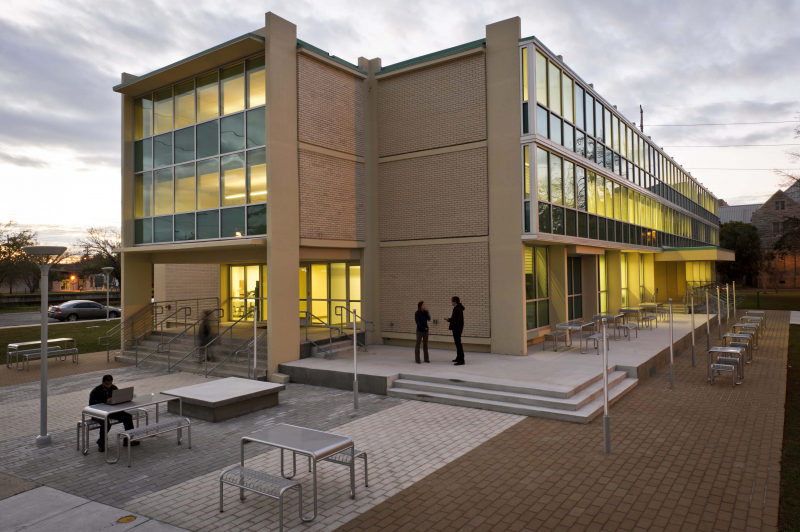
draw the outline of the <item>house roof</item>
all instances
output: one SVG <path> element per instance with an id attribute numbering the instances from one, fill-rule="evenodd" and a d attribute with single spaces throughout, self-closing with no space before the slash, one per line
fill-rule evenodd
<path id="1" fill-rule="evenodd" d="M 730 206 L 719 206 L 719 216 L 721 224 L 733 221 L 737 221 L 745 223 L 751 223 L 751 216 L 756 211 L 764 204 L 757 204 L 740 205 Z"/>

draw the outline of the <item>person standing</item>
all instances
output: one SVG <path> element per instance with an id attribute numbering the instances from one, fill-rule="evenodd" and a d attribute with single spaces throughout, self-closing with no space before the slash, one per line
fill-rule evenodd
<path id="1" fill-rule="evenodd" d="M 463 312 L 466 308 L 461 304 L 459 296 L 454 296 L 450 299 L 453 306 L 453 311 L 450 318 L 445 318 L 449 323 L 449 329 L 452 331 L 457 354 L 455 360 L 453 360 L 455 366 L 465 365 L 464 352 L 461 341 L 461 337 L 464 326 L 464 321 Z"/>
<path id="2" fill-rule="evenodd" d="M 430 363 L 428 348 L 429 328 L 428 323 L 431 319 L 430 315 L 423 300 L 418 303 L 418 309 L 415 314 L 416 330 L 415 360 L 417 364 L 420 364 L 420 343 L 422 342 L 423 346 L 424 358 L 424 363 Z"/>

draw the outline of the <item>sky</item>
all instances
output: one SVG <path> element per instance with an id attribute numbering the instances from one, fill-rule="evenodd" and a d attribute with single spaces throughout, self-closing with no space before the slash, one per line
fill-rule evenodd
<path id="1" fill-rule="evenodd" d="M 764 202 L 782 185 L 772 169 L 800 167 L 784 153 L 799 146 L 700 148 L 682 146 L 750 144 L 800 144 L 795 132 L 800 115 L 800 1 L 684 0 L 603 1 L 483 1 L 359 0 L 227 2 L 196 0 L 81 1 L 3 0 L 0 26 L 0 223 L 11 220 L 38 231 L 41 243 L 71 245 L 88 226 L 120 226 L 120 96 L 110 89 L 120 82 L 120 73 L 144 74 L 263 26 L 265 12 L 271 11 L 296 24 L 301 39 L 355 64 L 359 56 L 380 57 L 386 65 L 485 37 L 485 25 L 515 16 L 521 17 L 523 37 L 534 35 L 632 121 L 639 123 L 638 105 L 644 106 L 645 133 L 710 190 L 733 205 Z M 661 127 L 657 125 L 795 121 L 791 123 L 702 127 Z"/>

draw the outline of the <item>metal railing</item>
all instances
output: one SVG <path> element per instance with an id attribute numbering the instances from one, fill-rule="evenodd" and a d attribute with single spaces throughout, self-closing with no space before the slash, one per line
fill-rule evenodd
<path id="1" fill-rule="evenodd" d="M 193 347 L 197 347 L 198 336 L 197 335 L 197 327 L 200 323 L 205 324 L 206 320 L 215 321 L 217 324 L 217 330 L 219 330 L 219 324 L 223 316 L 224 318 L 224 310 L 220 308 L 209 311 L 204 311 L 204 315 L 187 327 L 181 332 L 165 342 L 159 342 L 156 349 L 157 353 L 170 353 L 170 347 L 173 342 L 184 335 L 190 330 L 192 331 L 192 336 L 194 344 Z M 211 318 L 211 314 L 216 314 L 216 318 Z"/>
<path id="2" fill-rule="evenodd" d="M 123 321 L 113 327 L 107 331 L 105 336 L 98 338 L 98 345 L 107 347 L 107 362 L 110 361 L 110 355 L 111 351 L 123 351 L 124 341 L 127 338 L 131 338 L 137 336 L 143 331 L 147 330 L 153 327 L 157 320 L 159 315 L 163 313 L 163 306 L 157 303 L 150 303 Z"/>
<path id="3" fill-rule="evenodd" d="M 204 362 L 205 366 L 205 375 L 208 376 L 208 356 L 207 349 L 219 339 L 223 338 L 226 334 L 229 334 L 229 354 L 223 360 L 223 362 L 229 358 L 234 353 L 233 340 L 233 329 L 243 321 L 251 314 L 254 313 L 256 307 L 250 307 L 242 316 L 223 331 L 218 334 L 204 345 L 198 346 L 182 357 L 174 364 L 172 365 L 168 354 L 168 372 L 186 359 L 193 355 L 197 356 L 199 362 Z"/>
<path id="4" fill-rule="evenodd" d="M 304 325 L 305 329 L 305 337 L 306 343 L 310 343 L 324 353 L 326 352 L 325 348 L 321 345 L 309 338 L 308 331 L 309 326 L 316 327 L 327 328 L 329 332 L 329 340 L 327 354 L 332 355 L 333 336 L 332 332 L 335 330 L 339 331 L 341 336 L 341 331 L 339 327 L 329 325 L 327 322 L 319 318 L 308 311 L 300 311 L 300 314 L 304 314 L 306 317 Z M 314 323 L 315 319 L 318 323 Z"/>
<path id="5" fill-rule="evenodd" d="M 366 320 L 361 316 L 356 313 L 356 311 L 350 310 L 346 307 L 341 305 L 335 307 L 335 315 L 341 319 L 343 316 L 343 311 L 348 315 L 353 314 L 356 318 L 356 330 L 358 333 L 358 325 L 363 323 L 365 336 L 363 343 L 359 341 L 356 334 L 355 342 L 367 352 L 366 337 L 366 333 L 373 332 L 375 331 L 374 322 Z M 344 336 L 351 340 L 355 339 L 349 334 L 348 334 L 346 326 L 343 324 L 337 327 L 340 332 L 340 337 Z M 370 330 L 369 326 L 373 327 Z"/>
<path id="6" fill-rule="evenodd" d="M 158 330 L 160 335 L 160 339 L 163 343 L 164 326 L 169 324 L 170 318 L 175 318 L 176 325 L 178 321 L 177 315 L 181 314 L 183 318 L 184 330 L 186 327 L 186 323 L 189 315 L 191 315 L 191 307 L 182 307 L 166 316 L 158 323 L 135 338 L 125 340 L 124 345 L 125 350 L 133 348 L 135 355 L 135 366 L 142 362 L 157 352 L 158 348 L 149 353 L 139 361 L 138 356 L 139 341 L 154 331 Z"/>
<path id="7" fill-rule="evenodd" d="M 218 368 L 222 364 L 232 356 L 234 356 L 237 363 L 239 354 L 244 350 L 247 354 L 247 365 L 248 369 L 247 376 L 249 380 L 251 377 L 251 371 L 254 367 L 252 363 L 253 348 L 254 344 L 257 344 L 257 352 L 260 359 L 261 355 L 267 353 L 267 345 L 262 341 L 269 331 L 264 329 L 254 340 L 250 340 L 246 345 L 241 346 L 211 369 L 206 371 L 206 377 Z M 258 378 L 254 370 L 251 378 Z"/>

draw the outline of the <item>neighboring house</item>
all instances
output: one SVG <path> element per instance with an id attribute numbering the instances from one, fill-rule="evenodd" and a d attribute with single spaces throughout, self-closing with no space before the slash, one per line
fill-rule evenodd
<path id="1" fill-rule="evenodd" d="M 758 209 L 752 213 L 750 223 L 756 226 L 764 251 L 772 250 L 774 243 L 782 236 L 784 220 L 788 217 L 800 217 L 800 183 L 795 183 L 785 191 L 778 190 Z M 776 259 L 780 287 L 793 289 L 800 288 L 800 279 L 798 275 L 798 254 L 787 254 Z M 759 280 L 759 287 L 766 288 L 768 280 L 763 272 Z M 773 288 L 772 283 L 768 288 Z"/>
<path id="2" fill-rule="evenodd" d="M 740 205 L 730 206 L 726 204 L 719 206 L 719 213 L 720 223 L 722 224 L 733 221 L 737 221 L 745 223 L 751 223 L 751 215 L 763 205 L 762 203 L 756 204 Z"/>
<path id="3" fill-rule="evenodd" d="M 713 281 L 715 260 L 734 260 L 733 253 L 719 248 L 718 200 L 536 38 L 520 36 L 521 20 L 514 18 L 486 26 L 485 38 L 391 65 L 362 57 L 352 64 L 296 38 L 297 26 L 268 12 L 265 26 L 172 64 L 139 77 L 125 73 L 114 91 L 121 94 L 122 286 L 123 316 L 128 317 L 151 303 L 151 271 L 156 301 L 214 297 L 227 319 L 252 318 L 254 298 L 266 299 L 257 321 L 269 321 L 269 371 L 301 356 L 298 329 L 311 313 L 321 321 L 338 325 L 337 307 L 347 307 L 375 324 L 368 343 L 407 344 L 415 340 L 414 310 L 425 299 L 433 317 L 430 340 L 438 347 L 453 347 L 447 324 L 451 296 L 460 296 L 467 310 L 463 344 L 467 350 L 524 356 L 528 344 L 564 321 L 657 299 L 683 298 L 687 284 Z"/>

